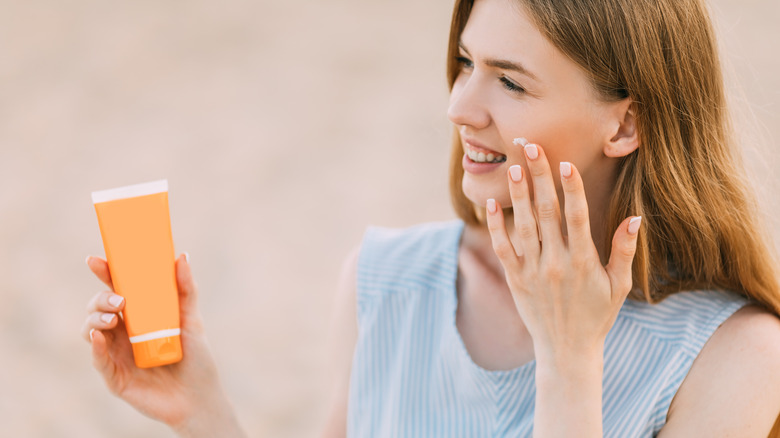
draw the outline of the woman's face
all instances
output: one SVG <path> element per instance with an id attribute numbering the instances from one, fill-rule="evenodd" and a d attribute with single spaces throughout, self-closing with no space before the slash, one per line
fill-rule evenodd
<path id="1" fill-rule="evenodd" d="M 512 140 L 521 137 L 542 147 L 547 155 L 560 193 L 559 161 L 573 162 L 582 175 L 586 187 L 605 187 L 604 183 L 614 172 L 615 160 L 607 158 L 603 152 L 610 130 L 616 128 L 605 115 L 611 106 L 599 100 L 586 74 L 542 36 L 515 0 L 476 0 L 466 26 L 461 36 L 460 57 L 461 70 L 452 88 L 448 113 L 449 118 L 458 128 L 464 153 L 463 189 L 466 196 L 477 205 L 484 207 L 488 198 L 495 198 L 505 207 L 510 205 L 506 170 L 516 163 L 527 170 L 522 146 L 514 145 Z M 495 155 L 497 163 L 477 163 L 468 156 L 469 150 Z"/>

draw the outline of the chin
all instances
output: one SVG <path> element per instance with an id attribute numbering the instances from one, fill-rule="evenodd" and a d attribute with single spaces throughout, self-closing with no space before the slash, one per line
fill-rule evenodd
<path id="1" fill-rule="evenodd" d="M 511 199 L 508 190 L 508 186 L 505 184 L 500 186 L 493 184 L 478 183 L 467 174 L 463 177 L 462 188 L 464 195 L 474 204 L 480 208 L 485 208 L 488 199 L 496 199 L 503 209 L 511 206 Z"/>

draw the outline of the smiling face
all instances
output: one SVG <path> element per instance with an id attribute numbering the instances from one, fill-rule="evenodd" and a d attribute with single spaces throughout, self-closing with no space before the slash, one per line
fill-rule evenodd
<path id="1" fill-rule="evenodd" d="M 522 137 L 543 147 L 548 157 L 559 191 L 558 166 L 560 161 L 573 162 L 583 176 L 586 191 L 605 191 L 614 177 L 617 161 L 604 155 L 604 151 L 617 129 L 615 103 L 602 102 L 585 73 L 543 36 L 516 2 L 512 0 L 476 0 L 460 39 L 460 71 L 452 87 L 448 112 L 449 119 L 458 127 L 464 154 L 462 188 L 466 197 L 478 206 L 484 207 L 487 199 L 494 198 L 504 206 L 511 206 L 506 175 L 510 165 L 518 164 L 527 170 L 522 146 L 514 145 L 513 139 Z"/>

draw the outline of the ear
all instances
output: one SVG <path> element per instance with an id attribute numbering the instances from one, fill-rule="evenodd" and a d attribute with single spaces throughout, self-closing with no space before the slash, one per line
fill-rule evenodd
<path id="1" fill-rule="evenodd" d="M 640 146 L 639 141 L 636 113 L 636 106 L 630 97 L 614 103 L 608 116 L 611 119 L 603 152 L 606 156 L 616 158 L 626 156 L 634 151 Z"/>

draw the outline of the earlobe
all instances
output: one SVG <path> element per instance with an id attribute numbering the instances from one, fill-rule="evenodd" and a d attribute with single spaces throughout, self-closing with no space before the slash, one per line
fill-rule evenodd
<path id="1" fill-rule="evenodd" d="M 606 143 L 604 150 L 604 154 L 609 157 L 616 158 L 627 156 L 639 147 L 639 139 L 635 106 L 629 98 L 624 101 L 621 101 L 618 106 L 613 128 L 609 134 L 610 136 Z"/>

